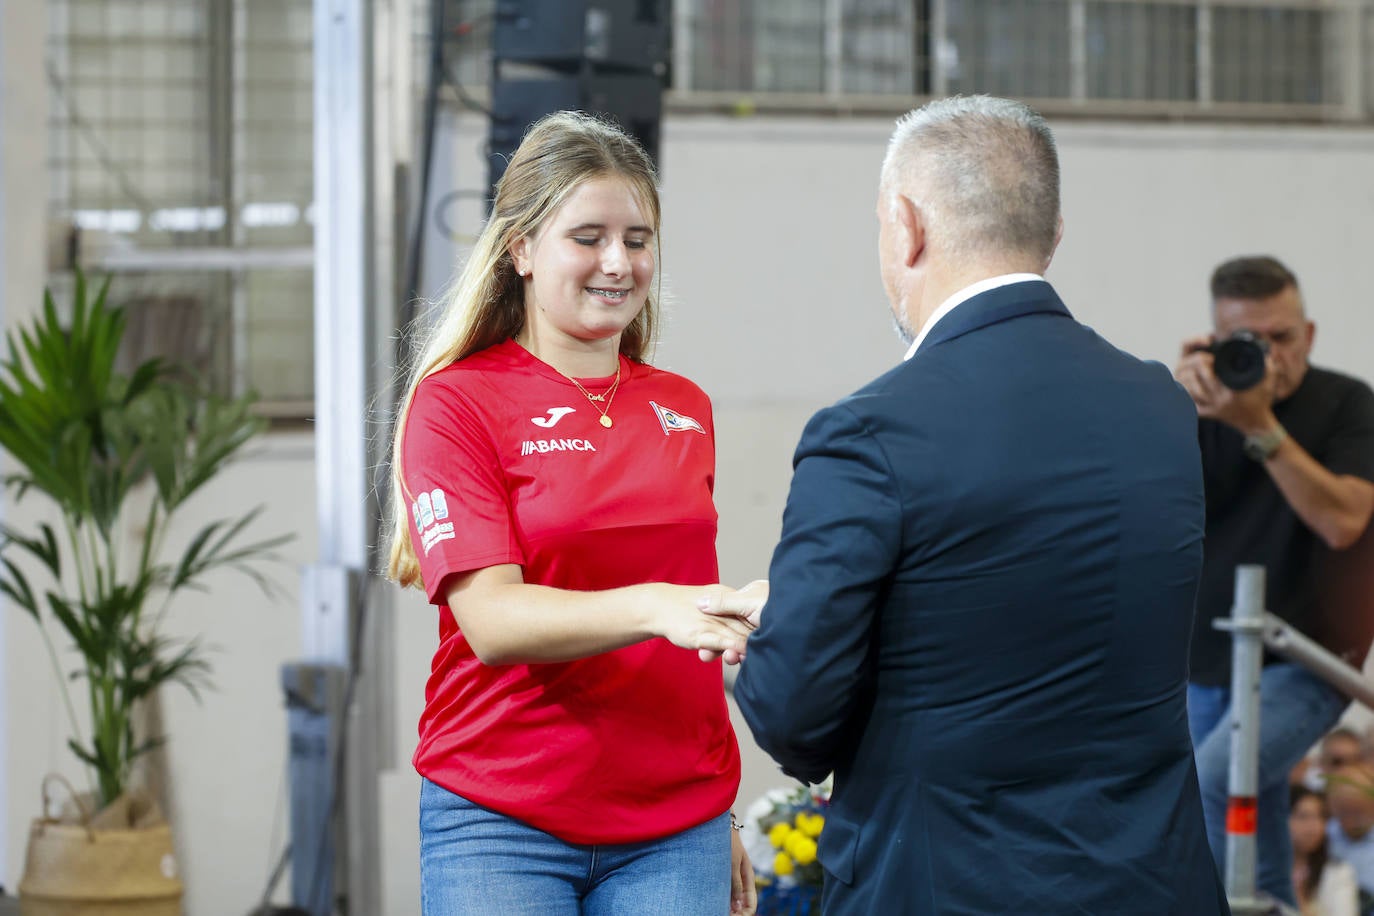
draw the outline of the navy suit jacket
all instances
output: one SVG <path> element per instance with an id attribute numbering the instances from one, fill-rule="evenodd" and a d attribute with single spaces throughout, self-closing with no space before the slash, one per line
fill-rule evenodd
<path id="1" fill-rule="evenodd" d="M 811 419 L 797 448 L 782 534 L 770 567 L 770 596 L 735 685 L 735 697 L 759 744 L 791 775 L 814 783 L 835 772 L 832 806 L 819 845 L 826 914 L 953 914 L 1207 916 L 1228 910 L 1207 845 L 1185 707 L 1189 636 L 1202 558 L 1204 503 L 1194 405 L 1164 367 L 1126 355 L 1074 320 L 1048 283 L 1033 281 L 996 288 L 963 303 L 938 322 L 913 358 Z"/>

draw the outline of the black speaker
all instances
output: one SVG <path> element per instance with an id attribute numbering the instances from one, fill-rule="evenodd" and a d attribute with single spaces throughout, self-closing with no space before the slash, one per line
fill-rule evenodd
<path id="1" fill-rule="evenodd" d="M 667 63 L 669 36 L 669 0 L 500 0 L 495 7 L 492 41 L 493 57 L 498 61 L 511 61 L 575 71 L 588 64 L 600 71 L 617 70 L 662 73 Z"/>
<path id="2" fill-rule="evenodd" d="M 660 127 L 662 111 L 662 85 L 658 77 L 650 74 L 622 74 L 588 75 L 581 74 L 572 76 L 558 75 L 495 82 L 492 87 L 492 110 L 488 150 L 488 174 L 492 193 L 508 162 L 530 124 L 547 114 L 563 110 L 578 110 L 609 117 L 638 140 L 653 160 L 658 161 Z"/>
<path id="3" fill-rule="evenodd" d="M 527 128 L 542 116 L 561 110 L 579 110 L 610 118 L 637 139 L 655 162 L 659 162 L 659 139 L 670 32 L 669 0 L 497 0 L 492 41 L 493 54 L 488 165 L 490 196 Z"/>

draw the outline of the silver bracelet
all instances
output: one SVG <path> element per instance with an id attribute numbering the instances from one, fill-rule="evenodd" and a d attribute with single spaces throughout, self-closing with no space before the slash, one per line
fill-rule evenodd
<path id="1" fill-rule="evenodd" d="M 743 823 L 739 822 L 733 810 L 730 813 L 730 825 L 733 830 L 740 831 L 744 828 Z"/>

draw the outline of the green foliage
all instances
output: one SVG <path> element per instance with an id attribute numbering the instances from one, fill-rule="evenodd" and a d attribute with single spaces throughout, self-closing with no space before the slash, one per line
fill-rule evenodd
<path id="1" fill-rule="evenodd" d="M 77 274 L 70 321 L 65 327 L 49 292 L 42 312 L 32 323 L 6 335 L 7 355 L 0 363 L 0 446 L 13 460 L 3 483 L 19 498 L 41 492 L 61 514 L 60 532 L 43 523 L 31 534 L 0 524 L 0 593 L 41 624 L 48 615 L 64 630 L 81 662 L 69 678 L 86 682 L 91 708 L 90 738 L 84 744 L 68 697 L 73 753 L 92 769 L 102 805 L 124 792 L 134 760 L 164 739 L 135 734 L 133 708 L 162 684 L 179 683 L 196 695 L 210 671 L 199 642 L 171 640 L 157 633 L 162 614 L 149 612 L 154 601 L 167 602 L 178 590 L 203 588 L 206 575 L 224 567 L 244 572 L 270 593 L 271 585 L 258 568 L 288 536 L 245 542 L 244 533 L 261 508 L 204 525 L 177 557 L 163 557 L 163 539 L 179 509 L 266 425 L 252 413 L 252 396 L 228 400 L 203 391 L 160 359 L 143 362 L 127 377 L 115 369 L 125 323 L 123 310 L 107 305 L 108 280 L 90 300 L 85 279 Z M 126 520 L 133 511 L 145 516 L 132 544 Z M 28 581 L 35 562 L 51 583 L 44 589 Z M 47 642 L 53 665 L 62 673 L 56 648 Z M 10 559 L 18 552 L 30 558 L 27 567 Z"/>

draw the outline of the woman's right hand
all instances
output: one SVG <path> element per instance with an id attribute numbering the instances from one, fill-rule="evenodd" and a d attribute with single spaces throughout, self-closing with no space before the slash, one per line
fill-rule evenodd
<path id="1" fill-rule="evenodd" d="M 726 618 L 734 617 L 746 623 L 752 632 L 761 623 L 761 616 L 769 594 L 769 582 L 765 579 L 755 580 L 738 590 L 720 586 L 714 586 L 707 590 L 698 601 L 698 607 L 707 613 Z M 721 652 L 698 650 L 702 662 L 714 661 L 716 657 L 722 657 L 725 663 L 731 665 L 739 664 L 745 656 L 745 651 L 731 648 Z"/>
<path id="2" fill-rule="evenodd" d="M 763 610 L 769 595 L 769 582 L 765 579 L 757 579 L 738 589 L 732 589 L 722 586 L 715 589 L 709 589 L 697 605 L 704 611 L 719 616 L 736 616 L 746 621 L 753 630 L 760 625 Z"/>
<path id="3" fill-rule="evenodd" d="M 754 627 L 748 620 L 736 615 L 721 616 L 704 611 L 700 603 L 706 591 L 700 586 L 682 586 L 661 584 L 648 587 L 653 589 L 655 607 L 652 626 L 656 635 L 664 637 L 678 647 L 716 655 L 729 652 L 743 654 L 746 639 Z"/>
<path id="4" fill-rule="evenodd" d="M 524 583 L 522 568 L 508 563 L 455 576 L 446 589 L 446 600 L 476 657 L 486 665 L 533 664 L 563 662 L 614 650 L 652 638 L 663 637 L 682 649 L 717 653 L 742 652 L 751 625 L 743 619 L 705 614 L 698 603 L 704 594 L 721 586 L 689 586 L 665 584 L 641 584 L 600 591 L 567 590 Z"/>

